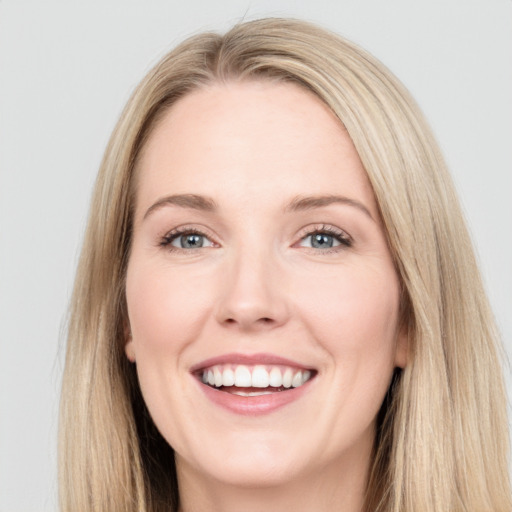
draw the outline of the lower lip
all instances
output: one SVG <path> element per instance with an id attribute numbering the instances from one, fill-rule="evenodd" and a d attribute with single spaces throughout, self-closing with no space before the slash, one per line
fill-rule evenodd
<path id="1" fill-rule="evenodd" d="M 237 395 L 219 390 L 204 384 L 196 379 L 202 391 L 210 401 L 217 405 L 234 413 L 246 416 L 256 416 L 270 413 L 300 399 L 308 390 L 313 379 L 310 380 L 301 386 L 284 391 L 279 391 L 264 395 L 248 397 Z"/>

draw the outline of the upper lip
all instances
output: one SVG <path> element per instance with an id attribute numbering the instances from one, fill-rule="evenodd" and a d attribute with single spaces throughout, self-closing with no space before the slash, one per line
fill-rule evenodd
<path id="1" fill-rule="evenodd" d="M 204 360 L 192 366 L 190 370 L 193 373 L 212 366 L 223 364 L 257 365 L 276 365 L 289 366 L 294 368 L 303 369 L 314 370 L 314 368 L 296 361 L 272 354 L 266 353 L 245 354 L 237 353 L 229 353 Z"/>

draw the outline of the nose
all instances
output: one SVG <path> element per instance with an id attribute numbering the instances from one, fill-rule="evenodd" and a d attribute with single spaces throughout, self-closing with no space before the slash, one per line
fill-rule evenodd
<path id="1" fill-rule="evenodd" d="M 221 281 L 219 300 L 216 307 L 216 318 L 223 326 L 248 332 L 255 331 L 269 330 L 283 325 L 289 320 L 289 302 L 284 284 L 283 274 L 276 263 L 269 254 L 248 254 L 239 254 L 225 263 L 224 275 L 220 277 Z"/>

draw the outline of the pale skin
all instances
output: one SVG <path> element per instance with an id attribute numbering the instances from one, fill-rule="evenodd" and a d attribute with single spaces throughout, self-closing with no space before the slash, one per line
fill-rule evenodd
<path id="1" fill-rule="evenodd" d="M 399 327 L 399 284 L 369 181 L 356 151 L 342 125 L 319 99 L 295 85 L 264 82 L 214 84 L 183 97 L 167 112 L 153 132 L 139 161 L 133 239 L 126 284 L 129 323 L 125 353 L 136 365 L 143 396 L 158 430 L 175 450 L 182 512 L 319 511 L 361 512 L 374 437 L 375 419 L 396 367 L 405 367 L 407 356 L 406 336 Z M 293 360 L 300 366 L 312 369 L 314 375 L 298 398 L 270 412 L 252 415 L 238 414 L 211 401 L 191 369 L 203 361 L 228 354 L 268 354 Z"/>

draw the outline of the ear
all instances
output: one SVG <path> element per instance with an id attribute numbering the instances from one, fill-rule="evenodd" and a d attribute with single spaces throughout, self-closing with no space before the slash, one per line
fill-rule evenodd
<path id="1" fill-rule="evenodd" d="M 130 362 L 134 363 L 136 359 L 135 357 L 135 353 L 133 340 L 130 328 L 128 324 L 125 328 L 125 345 L 124 347 L 126 356 Z"/>
<path id="2" fill-rule="evenodd" d="M 407 328 L 404 324 L 400 328 L 397 336 L 395 352 L 395 367 L 404 369 L 407 365 L 409 354 L 409 333 Z"/>

